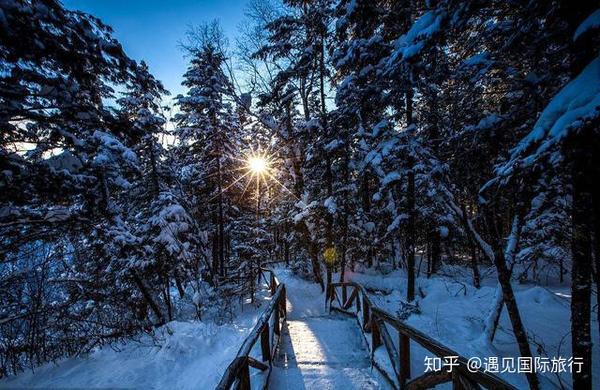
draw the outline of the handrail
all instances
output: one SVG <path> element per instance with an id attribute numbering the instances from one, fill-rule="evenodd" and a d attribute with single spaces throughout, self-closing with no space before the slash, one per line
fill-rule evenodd
<path id="1" fill-rule="evenodd" d="M 481 385 L 490 389 L 517 389 L 493 374 L 467 368 L 467 360 L 454 351 L 400 320 L 388 312 L 373 305 L 367 293 L 362 285 L 352 282 L 339 282 L 330 284 L 327 293 L 327 299 L 331 309 L 355 316 L 363 334 L 371 333 L 371 360 L 373 364 L 391 384 L 394 388 L 407 389 L 421 389 L 434 387 L 439 384 L 452 381 L 454 389 L 478 389 Z M 458 356 L 457 363 L 451 373 L 445 371 L 429 372 L 410 380 L 410 339 L 439 357 Z M 383 345 L 386 350 L 394 372 L 394 378 L 375 361 L 374 356 L 375 349 Z M 387 329 L 386 323 L 399 332 L 399 351 L 397 350 Z M 348 288 L 352 289 L 351 295 L 347 297 Z M 355 311 L 350 310 L 356 301 Z M 341 301 L 337 289 L 341 289 Z M 336 301 L 339 307 L 333 306 Z"/>
<path id="2" fill-rule="evenodd" d="M 216 388 L 218 390 L 224 390 L 229 389 L 235 386 L 236 389 L 247 390 L 251 389 L 250 376 L 250 367 L 256 368 L 262 371 L 268 371 L 267 377 L 263 386 L 266 388 L 272 367 L 272 359 L 280 340 L 281 327 L 286 318 L 286 292 L 284 283 L 280 285 L 272 270 L 261 268 L 258 276 L 259 282 L 261 277 L 267 282 L 272 297 L 271 301 L 266 309 L 262 314 L 251 332 L 243 342 L 236 356 L 226 370 Z M 260 337 L 262 357 L 260 361 L 250 356 L 250 353 Z M 273 332 L 270 331 L 270 321 L 273 317 Z M 265 274 L 269 274 L 268 280 Z"/>

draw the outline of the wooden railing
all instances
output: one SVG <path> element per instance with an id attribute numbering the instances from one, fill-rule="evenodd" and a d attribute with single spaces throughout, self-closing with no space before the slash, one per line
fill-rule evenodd
<path id="1" fill-rule="evenodd" d="M 251 332 L 243 343 L 235 357 L 226 370 L 216 389 L 223 390 L 232 388 L 246 390 L 251 389 L 250 368 L 258 369 L 266 373 L 262 381 L 261 387 L 266 389 L 272 366 L 272 360 L 281 337 L 281 327 L 286 318 L 286 292 L 284 284 L 279 284 L 272 270 L 261 268 L 258 280 L 263 280 L 267 283 L 272 299 L 268 306 L 259 319 Z M 259 339 L 261 356 L 257 358 L 252 356 L 253 348 Z"/>
<path id="2" fill-rule="evenodd" d="M 367 293 L 361 285 L 352 282 L 330 283 L 327 294 L 330 310 L 339 311 L 356 317 L 358 323 L 366 339 L 370 336 L 370 350 L 372 363 L 394 388 L 407 389 L 423 389 L 435 387 L 436 385 L 452 381 L 453 389 L 478 389 L 482 386 L 489 389 L 516 389 L 514 387 L 496 376 L 480 370 L 473 372 L 467 368 L 467 360 L 462 356 L 400 320 L 391 314 L 373 305 Z M 452 368 L 451 373 L 443 366 L 441 371 L 431 371 L 411 380 L 410 349 L 410 340 L 415 342 L 434 355 L 440 358 L 457 356 L 456 364 Z M 391 364 L 391 370 L 386 370 L 375 358 L 375 351 L 382 346 L 386 349 L 387 357 Z M 396 329 L 399 339 L 397 348 L 387 326 Z"/>

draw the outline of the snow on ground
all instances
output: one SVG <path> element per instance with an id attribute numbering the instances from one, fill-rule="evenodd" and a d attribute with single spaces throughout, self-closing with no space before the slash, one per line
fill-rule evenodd
<path id="1" fill-rule="evenodd" d="M 98 388 L 183 389 L 214 388 L 265 306 L 264 302 L 259 308 L 247 306 L 234 323 L 219 326 L 201 322 L 171 322 L 158 331 L 158 341 L 142 335 L 141 340 L 96 350 L 86 357 L 71 358 L 39 367 L 34 371 L 0 381 L 0 388 Z M 280 281 L 286 284 L 288 307 L 288 324 L 284 327 L 282 343 L 277 355 L 271 381 L 274 388 L 321 389 L 382 388 L 386 383 L 370 366 L 365 342 L 355 321 L 343 315 L 330 313 L 325 307 L 324 297 L 318 285 L 293 275 L 290 270 L 279 268 L 276 272 Z M 418 303 L 422 313 L 409 316 L 408 323 L 466 357 L 517 357 L 518 350 L 506 311 L 502 315 L 496 338 L 491 348 L 481 341 L 484 320 L 492 303 L 496 287 L 491 275 L 479 290 L 472 287 L 468 278 L 435 276 L 431 279 L 417 278 Z M 532 347 L 536 355 L 550 358 L 555 356 L 570 357 L 570 293 L 568 287 L 546 287 L 514 284 L 523 321 L 533 342 Z M 367 271 L 363 273 L 347 273 L 347 279 L 361 283 L 369 290 L 374 304 L 395 314 L 406 292 L 406 278 L 402 272 L 396 271 L 387 275 Z M 411 370 L 414 378 L 424 371 L 424 356 L 433 356 L 411 341 Z M 560 380 L 569 389 L 570 374 L 541 374 L 543 388 L 558 389 Z M 500 373 L 501 377 L 519 388 L 528 388 L 524 374 Z M 593 348 L 594 382 L 600 382 L 600 349 Z M 594 345 L 599 345 L 598 324 L 593 317 L 592 332 Z M 386 356 L 383 348 L 379 348 L 375 359 L 385 362 Z M 270 298 L 266 296 L 261 298 L 263 302 Z"/>
<path id="2" fill-rule="evenodd" d="M 430 279 L 424 278 L 417 278 L 417 295 L 421 292 L 426 296 L 417 298 L 421 313 L 411 315 L 407 321 L 412 326 L 446 345 L 465 357 L 519 357 L 518 349 L 506 310 L 503 311 L 496 337 L 491 348 L 481 339 L 485 318 L 492 304 L 496 288 L 493 276 L 484 281 L 484 286 L 476 290 L 467 279 L 453 278 L 436 276 Z M 534 355 L 545 357 L 571 357 L 570 336 L 570 292 L 568 287 L 554 287 L 548 288 L 532 285 L 521 285 L 514 283 L 514 287 L 521 315 L 529 335 Z M 371 297 L 374 304 L 392 313 L 397 313 L 400 301 L 406 297 L 406 278 L 402 272 L 396 271 L 383 277 L 379 274 L 353 273 L 348 274 L 347 279 L 359 282 L 372 291 Z M 424 357 L 432 355 L 411 341 L 411 367 L 413 378 L 425 370 Z M 561 381 L 566 388 L 570 388 L 570 373 L 555 374 L 547 373 L 540 375 L 543 388 L 553 389 L 560 388 Z M 500 377 L 519 388 L 529 388 L 524 374 L 510 373 L 499 373 Z M 593 348 L 594 383 L 600 383 L 600 348 Z M 600 345 L 597 322 L 594 315 L 592 319 L 592 335 L 594 345 Z"/>
<path id="3" fill-rule="evenodd" d="M 286 290 L 288 320 L 295 320 L 310 317 L 315 317 L 328 315 L 329 311 L 325 306 L 325 297 L 321 290 L 320 286 L 314 282 L 305 280 L 293 274 L 291 270 L 284 268 L 274 268 L 278 281 L 285 284 Z"/>
<path id="4" fill-rule="evenodd" d="M 238 351 L 243 341 L 254 325 L 270 299 L 266 294 L 258 298 L 262 303 L 259 307 L 249 304 L 244 304 L 244 310 L 234 319 L 234 323 L 217 326 L 213 323 L 196 321 L 185 322 L 173 321 L 158 330 L 156 340 L 148 336 L 141 336 L 140 341 L 131 341 L 110 347 L 106 346 L 95 351 L 84 357 L 69 358 L 56 363 L 50 363 L 37 368 L 32 372 L 27 372 L 0 381 L 0 389 L 37 388 L 53 389 L 86 388 L 168 389 L 209 389 L 215 387 L 227 367 Z"/>

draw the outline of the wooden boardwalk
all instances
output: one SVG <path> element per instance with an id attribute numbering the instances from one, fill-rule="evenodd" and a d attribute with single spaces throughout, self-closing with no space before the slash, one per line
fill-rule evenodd
<path id="1" fill-rule="evenodd" d="M 317 285 L 295 284 L 288 280 L 286 284 L 288 291 L 288 321 L 282 328 L 281 341 L 274 359 L 269 387 L 273 389 L 378 389 L 387 388 L 378 372 L 372 369 L 367 345 L 354 319 L 346 315 L 330 313 L 324 308 L 323 295 Z"/>
<path id="2" fill-rule="evenodd" d="M 375 389 L 390 388 L 411 390 L 432 387 L 447 383 L 457 390 L 486 388 L 516 390 L 516 388 L 490 373 L 468 369 L 467 360 L 454 351 L 389 313 L 375 306 L 362 286 L 354 282 L 331 283 L 328 290 L 326 306 L 323 294 L 318 286 L 292 275 L 290 270 L 279 268 L 277 278 L 272 270 L 263 269 L 261 276 L 271 292 L 272 300 L 250 334 L 243 343 L 236 357 L 225 372 L 216 390 L 261 388 L 282 389 Z M 457 357 L 456 365 L 452 371 L 446 370 L 411 374 L 411 343 L 436 357 L 453 356 Z"/>

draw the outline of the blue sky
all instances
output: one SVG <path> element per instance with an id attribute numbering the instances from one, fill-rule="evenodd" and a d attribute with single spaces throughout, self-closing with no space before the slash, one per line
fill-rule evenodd
<path id="1" fill-rule="evenodd" d="M 152 73 L 163 82 L 166 88 L 174 95 L 186 91 L 180 84 L 186 68 L 186 61 L 184 54 L 178 46 L 178 42 L 184 39 L 188 26 L 218 19 L 231 44 L 235 43 L 234 39 L 239 25 L 243 20 L 246 0 L 80 0 L 63 0 L 64 6 L 69 9 L 77 9 L 94 15 L 113 27 L 115 36 L 122 44 L 130 57 L 137 60 L 146 60 Z"/>

